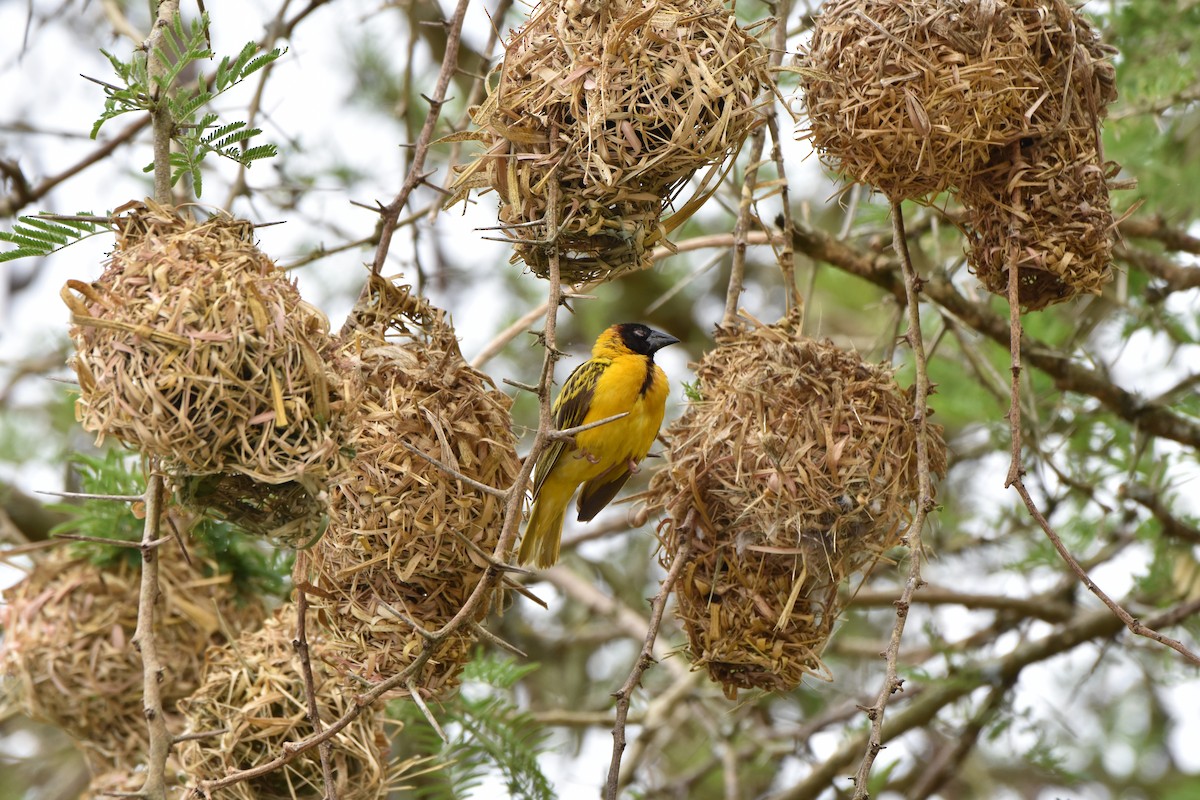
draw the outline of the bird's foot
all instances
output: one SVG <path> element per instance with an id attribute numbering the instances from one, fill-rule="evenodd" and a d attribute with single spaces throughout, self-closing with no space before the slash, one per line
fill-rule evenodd
<path id="1" fill-rule="evenodd" d="M 586 459 L 589 463 L 594 464 L 599 463 L 599 457 L 594 455 L 583 449 L 581 449 L 575 454 L 575 458 L 580 459 Z"/>
<path id="2" fill-rule="evenodd" d="M 640 471 L 640 466 L 638 462 L 630 458 L 627 463 L 630 474 L 638 474 Z"/>

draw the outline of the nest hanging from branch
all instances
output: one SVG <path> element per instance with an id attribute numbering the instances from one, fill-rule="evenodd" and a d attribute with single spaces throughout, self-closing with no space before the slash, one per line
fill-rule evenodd
<path id="1" fill-rule="evenodd" d="M 771 83 L 765 69 L 766 53 L 760 42 L 737 25 L 735 15 L 718 0 L 610 0 L 602 3 L 574 0 L 544 0 L 506 44 L 504 61 L 492 72 L 487 99 L 471 113 L 479 130 L 466 137 L 482 142 L 486 150 L 456 179 L 454 203 L 474 188 L 495 188 L 500 199 L 499 222 L 515 241 L 515 255 L 541 278 L 549 275 L 552 232 L 545 226 L 553 181 L 558 183 L 557 242 L 563 255 L 560 268 L 564 282 L 579 283 L 649 266 L 651 249 L 696 209 L 688 203 L 665 228 L 660 218 L 683 184 L 700 168 L 717 164 L 736 152 L 757 122 L 753 109 L 759 92 Z"/>
<path id="2" fill-rule="evenodd" d="M 1012 148 L 1012 154 L 966 184 L 959 196 L 967 212 L 960 226 L 967 240 L 968 264 L 991 293 L 1007 298 L 1010 266 L 1015 263 L 1018 269 L 1019 304 L 1032 311 L 1085 294 L 1099 294 L 1112 277 L 1111 258 L 1115 224 L 1109 201 L 1109 188 L 1120 167 L 1112 162 L 1101 164 L 1095 147 L 1082 137 L 1061 135 L 1032 140 Z"/>
<path id="3" fill-rule="evenodd" d="M 503 518 L 503 501 L 463 483 L 405 447 L 405 443 L 478 482 L 501 489 L 510 486 L 519 469 L 509 410 L 512 401 L 463 359 L 445 313 L 388 280 L 372 278 L 370 303 L 362 307 L 344 332 L 336 360 L 345 399 L 359 410 L 356 425 L 347 439 L 356 454 L 330 495 L 330 529 L 314 548 L 297 554 L 296 582 L 310 593 L 316 619 L 328 638 L 323 657 L 336 668 L 373 682 L 386 678 L 411 664 L 425 641 L 414 625 L 431 632 L 455 617 L 486 572 L 487 560 L 497 545 Z M 413 681 L 424 694 L 434 695 L 457 684 L 457 675 L 469 657 L 474 634 L 469 624 L 443 642 Z M 489 606 L 480 605 L 474 621 L 482 620 Z"/>
<path id="4" fill-rule="evenodd" d="M 136 629 L 141 571 L 124 557 L 103 568 L 62 548 L 51 553 L 22 581 L 5 591 L 0 620 L 5 636 L 0 648 L 0 669 L 9 684 L 8 701 L 13 710 L 57 726 L 88 745 L 88 761 L 93 774 L 127 767 L 148 751 L 148 737 L 143 707 L 143 676 L 141 660 L 131 642 Z M 211 644 L 224 641 L 222 624 L 237 630 L 258 625 L 266 615 L 260 603 L 239 599 L 227 575 L 209 578 L 185 562 L 174 542 L 159 549 L 161 599 L 156 637 L 159 659 L 166 673 L 160 687 L 165 711 L 169 712 L 199 685 L 204 651 Z"/>
<path id="5" fill-rule="evenodd" d="M 837 591 L 845 577 L 866 573 L 897 544 L 911 521 L 918 490 L 917 439 L 910 394 L 898 388 L 888 368 L 863 362 L 856 354 L 800 337 L 791 321 L 775 326 L 718 331 L 716 347 L 697 365 L 698 390 L 702 396 L 668 430 L 667 464 L 653 476 L 648 493 L 650 510 L 667 515 L 660 525 L 664 565 L 671 565 L 685 540 L 691 542 L 693 556 L 676 585 L 677 613 L 687 633 L 692 660 L 735 697 L 738 688 L 794 689 L 805 675 L 828 676 L 820 657 L 841 609 Z M 943 474 L 946 457 L 939 429 L 932 425 L 929 446 L 931 470 Z"/>
<path id="6" fill-rule="evenodd" d="M 873 185 L 893 200 L 920 199 L 960 185 L 988 167 L 1000 151 L 1022 138 L 1072 130 L 1091 131 L 1105 106 L 1115 98 L 1115 71 L 1106 60 L 1114 51 L 1102 45 L 1085 17 L 1062 0 L 832 0 L 823 5 L 799 71 L 809 117 L 807 136 L 829 166 L 852 179 Z"/>
<path id="7" fill-rule="evenodd" d="M 176 747 L 184 770 L 192 782 L 221 778 L 232 771 L 254 768 L 283 754 L 285 745 L 313 734 L 300 662 L 292 645 L 296 621 L 296 606 L 289 604 L 279 608 L 261 629 L 243 634 L 234 645 L 209 649 L 203 684 L 180 704 L 190 732 L 221 731 L 208 738 L 185 740 Z M 381 711 L 369 706 L 334 736 L 331 756 L 337 783 L 333 796 L 350 800 L 366 800 L 383 796 L 400 768 L 388 769 L 387 740 L 383 733 Z M 293 757 L 278 770 L 225 788 L 222 795 L 245 800 L 288 800 L 327 797 L 317 747 Z M 352 708 L 356 699 L 339 688 L 337 676 L 325 668 L 318 656 L 324 644 L 318 639 L 309 639 L 315 694 L 326 725 Z"/>
<path id="8" fill-rule="evenodd" d="M 328 368 L 322 356 L 331 343 L 325 316 L 302 300 L 294 284 L 252 242 L 253 226 L 221 214 L 199 224 L 149 200 L 117 218 L 118 242 L 109 264 L 96 283 L 69 281 L 62 292 L 71 312 L 76 353 L 72 361 L 81 387 L 76 413 L 84 428 L 97 434 L 98 443 L 110 435 L 148 456 L 157 457 L 178 484 L 199 475 L 207 481 L 204 491 L 186 490 L 181 494 L 238 523 L 244 517 L 251 532 L 284 532 L 284 538 L 310 538 L 320 521 L 294 515 L 312 515 L 321 502 L 313 500 L 290 509 L 269 498 L 291 483 L 298 495 L 320 496 L 326 476 L 342 460 L 332 418 Z M 253 520 L 246 510 L 266 508 L 284 516 Z M 263 500 L 255 496 L 258 484 L 268 486 Z"/>

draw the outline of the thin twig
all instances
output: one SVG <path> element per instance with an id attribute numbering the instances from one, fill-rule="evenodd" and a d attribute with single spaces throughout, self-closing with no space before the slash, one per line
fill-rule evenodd
<path id="1" fill-rule="evenodd" d="M 408 442 L 402 440 L 398 443 L 409 451 L 445 472 L 452 477 L 480 491 L 493 496 L 504 498 L 508 497 L 508 490 L 502 490 L 477 481 L 463 474 L 449 465 L 425 453 Z"/>
<path id="2" fill-rule="evenodd" d="M 1010 336 L 1010 404 L 1008 415 L 1010 430 L 1010 463 L 1004 486 L 1007 488 L 1020 480 L 1023 470 L 1021 464 L 1021 424 L 1020 391 L 1022 327 L 1020 317 L 1020 273 L 1018 265 L 1019 239 L 1015 234 L 1009 236 L 1006 258 L 1008 266 L 1008 292 Z M 1019 182 L 1012 192 L 1013 210 L 1009 216 L 1010 226 L 1016 227 L 1021 224 L 1022 192 Z M 1014 174 L 1024 166 L 1019 143 L 1014 143 L 1010 149 Z"/>
<path id="3" fill-rule="evenodd" d="M 896 618 L 884 657 L 886 665 L 883 685 L 872 706 L 865 709 L 871 722 L 865 753 L 855 777 L 854 800 L 865 800 L 869 797 L 868 782 L 873 763 L 883 746 L 883 725 L 886 708 L 893 694 L 902 690 L 903 680 L 899 678 L 897 665 L 901 642 L 913 596 L 921 586 L 922 531 L 927 516 L 933 507 L 932 483 L 928 447 L 927 416 L 927 400 L 930 388 L 919 310 L 921 282 L 912 265 L 907 243 L 901 203 L 894 200 L 891 209 L 893 228 L 893 242 L 904 272 L 908 319 L 906 338 L 914 356 L 915 372 L 913 424 L 916 430 L 916 450 L 918 470 L 918 495 L 916 512 L 906 537 L 910 561 L 909 573 L 900 597 L 896 602 Z"/>
<path id="4" fill-rule="evenodd" d="M 36 490 L 35 493 L 48 496 L 59 497 L 71 499 L 83 499 L 107 501 L 122 502 L 140 502 L 144 500 L 144 495 L 127 495 L 105 494 L 70 492 L 60 492 L 45 490 Z"/>
<path id="5" fill-rule="evenodd" d="M 166 800 L 166 766 L 173 740 L 166 725 L 161 692 L 164 671 L 159 659 L 156 638 L 157 625 L 156 614 L 160 598 L 158 549 L 159 531 L 163 508 L 164 488 L 162 477 L 151 462 L 151 471 L 146 484 L 141 576 L 137 624 L 133 642 L 141 654 L 143 665 L 143 709 L 148 725 L 149 742 L 145 779 L 139 793 L 148 800 Z M 169 68 L 162 58 L 164 36 L 179 13 L 178 0 L 162 0 L 157 7 L 155 20 L 148 39 L 143 46 L 148 57 L 148 73 L 155 97 L 151 112 L 153 134 L 154 196 L 158 203 L 169 205 L 172 199 L 170 152 L 174 120 L 168 101 L 171 86 L 161 86 L 158 82 Z"/>
<path id="6" fill-rule="evenodd" d="M 300 663 L 305 692 L 308 718 L 315 732 L 319 734 L 322 730 L 322 723 L 317 699 L 306 631 L 307 603 L 307 593 L 300 587 L 297 591 L 296 618 L 296 636 L 292 643 Z M 332 764 L 332 742 L 327 740 L 318 747 L 321 762 L 323 782 L 325 789 L 325 800 L 337 800 L 336 785 Z"/>
<path id="7" fill-rule="evenodd" d="M 552 441 L 568 440 L 579 433 L 612 423 L 628 416 L 630 412 L 626 411 L 603 418 L 603 419 L 561 430 L 555 430 L 548 432 L 548 438 Z"/>
<path id="8" fill-rule="evenodd" d="M 733 257 L 722 323 L 722 327 L 731 327 L 736 323 L 738 305 L 744 287 L 747 238 L 751 222 L 751 212 L 758 171 L 762 163 L 762 154 L 765 142 L 766 126 L 759 126 L 750 137 L 749 160 L 742 186 L 738 214 L 733 233 L 734 242 Z"/>
<path id="9" fill-rule="evenodd" d="M 780 183 L 780 195 L 783 223 L 783 242 L 776 254 L 783 276 L 786 311 L 791 312 L 794 308 L 802 307 L 803 300 L 795 281 L 795 256 L 793 244 L 794 222 L 792 217 L 786 168 L 782 152 L 781 135 L 777 117 L 774 113 L 767 113 L 767 123 L 772 139 L 771 158 L 774 162 Z M 773 31 L 767 69 L 778 68 L 782 63 L 787 44 L 787 22 L 791 8 L 791 0 L 776 0 L 772 5 L 772 15 L 776 21 Z"/>
<path id="10" fill-rule="evenodd" d="M 626 726 L 632 694 L 640 684 L 643 674 L 655 661 L 653 653 L 661 621 L 673 586 L 690 560 L 691 552 L 691 539 L 685 539 L 676 555 L 673 563 L 652 603 L 651 614 L 640 653 L 623 685 L 614 694 L 616 701 L 615 718 L 612 732 L 613 748 L 604 793 L 605 800 L 617 800 L 621 760 L 626 746 Z"/>
<path id="11" fill-rule="evenodd" d="M 91 536 L 81 534 L 61 533 L 54 534 L 52 538 L 57 539 L 95 543 L 114 547 L 135 548 L 140 548 L 148 546 L 157 547 L 173 538 L 171 535 L 161 537 L 149 543 L 142 541 L 133 541 Z"/>

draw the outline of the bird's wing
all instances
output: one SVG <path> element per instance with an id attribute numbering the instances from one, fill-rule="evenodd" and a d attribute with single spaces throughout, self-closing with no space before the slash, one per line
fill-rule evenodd
<path id="1" fill-rule="evenodd" d="M 592 405 L 595 389 L 600 377 L 611 362 L 607 359 L 591 359 L 582 363 L 571 373 L 560 392 L 553 409 L 557 430 L 563 430 L 582 425 Z M 567 448 L 567 441 L 557 440 L 550 444 L 541 455 L 535 469 L 533 481 L 533 493 L 535 498 L 542 485 Z"/>
<path id="2" fill-rule="evenodd" d="M 623 462 L 615 465 L 597 477 L 584 483 L 578 499 L 578 520 L 585 522 L 592 520 L 597 513 L 610 503 L 631 475 L 628 462 Z"/>

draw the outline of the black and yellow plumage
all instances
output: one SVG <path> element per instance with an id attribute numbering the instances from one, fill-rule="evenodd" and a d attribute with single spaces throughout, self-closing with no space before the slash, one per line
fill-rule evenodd
<path id="1" fill-rule="evenodd" d="M 662 424 L 669 387 L 664 371 L 654 363 L 654 353 L 679 339 L 634 322 L 612 325 L 600 335 L 593 346 L 592 357 L 572 371 L 552 407 L 558 430 L 581 426 L 625 412 L 627 417 L 578 433 L 572 442 L 555 441 L 540 455 L 533 477 L 533 504 L 517 560 L 522 564 L 532 562 L 541 568 L 553 565 L 558 559 L 564 513 L 577 488 L 582 487 L 577 504 L 579 521 L 589 521 L 614 498 L 649 450 Z"/>

